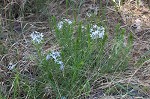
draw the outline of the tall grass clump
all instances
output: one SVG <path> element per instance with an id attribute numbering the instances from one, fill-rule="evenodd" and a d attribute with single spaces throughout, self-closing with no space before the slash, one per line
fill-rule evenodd
<path id="1" fill-rule="evenodd" d="M 38 32 L 35 32 L 31 34 L 34 46 L 35 46 L 37 54 L 36 59 L 37 65 L 39 69 L 38 81 L 42 81 L 39 83 L 35 83 L 34 91 L 35 90 L 36 90 L 37 98 L 41 98 L 44 93 L 43 89 L 47 90 L 50 89 L 55 98 L 74 98 L 79 96 L 84 93 L 84 95 L 88 95 L 90 91 L 90 81 L 94 78 L 93 76 L 95 75 L 89 75 L 91 74 L 97 72 L 101 74 L 112 73 L 112 72 L 123 71 L 127 68 L 128 64 L 129 55 L 129 51 L 131 47 L 132 40 L 132 36 L 129 36 L 129 38 L 127 44 L 124 44 L 124 36 L 125 30 L 120 28 L 120 25 L 116 26 L 116 36 L 112 42 L 109 42 L 105 27 L 107 26 L 102 26 L 102 24 L 95 24 L 83 25 L 83 22 L 75 22 L 68 19 L 64 19 L 60 22 L 56 22 L 55 17 L 53 20 L 54 29 L 53 31 L 55 34 L 56 39 L 59 45 L 59 49 L 57 50 L 51 50 L 47 53 L 43 55 L 42 46 L 44 42 L 43 35 Z M 111 44 L 110 48 L 106 48 L 109 43 Z"/>
<path id="2" fill-rule="evenodd" d="M 101 72 L 105 73 L 106 72 L 110 72 L 123 71 L 127 68 L 129 59 L 130 59 L 130 50 L 132 46 L 132 40 L 133 42 L 132 34 L 129 34 L 128 39 L 125 40 L 125 30 L 120 28 L 120 27 L 119 23 L 115 28 L 115 32 L 116 34 L 114 39 L 112 40 L 111 41 L 111 45 L 110 49 L 111 48 L 108 52 L 109 55 L 107 55 L 105 54 L 104 60 L 102 60 L 103 65 L 101 71 Z"/>
<path id="3" fill-rule="evenodd" d="M 96 24 L 92 23 L 85 25 L 81 22 L 72 21 L 68 19 L 64 19 L 57 23 L 55 17 L 52 20 L 53 27 L 51 27 L 53 33 L 55 33 L 55 37 L 60 48 L 56 50 L 51 50 L 45 53 L 43 52 L 44 40 L 44 34 L 39 32 L 35 31 L 30 35 L 32 39 L 32 43 L 35 49 L 34 51 L 34 55 L 33 59 L 36 64 L 34 68 L 36 68 L 35 75 L 32 79 L 22 76 L 16 69 L 15 73 L 14 78 L 11 79 L 12 83 L 10 90 L 13 98 L 20 98 L 23 92 L 24 98 L 33 99 L 49 99 L 50 95 L 52 98 L 65 99 L 78 98 L 82 95 L 88 96 L 91 90 L 91 81 L 95 80 L 94 77 L 98 74 L 102 75 L 108 73 L 123 71 L 127 68 L 128 64 L 129 56 L 129 52 L 131 47 L 132 41 L 132 36 L 130 35 L 125 45 L 124 42 L 125 30 L 120 28 L 120 25 L 117 25 L 115 29 L 115 37 L 113 40 L 109 40 L 107 31 L 105 25 L 101 23 Z M 0 98 L 5 99 L 2 93 L 0 89 Z M 5 97 L 10 97 L 6 95 Z"/>

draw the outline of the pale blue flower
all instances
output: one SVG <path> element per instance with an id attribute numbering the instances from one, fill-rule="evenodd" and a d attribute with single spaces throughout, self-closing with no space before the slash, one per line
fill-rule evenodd
<path id="1" fill-rule="evenodd" d="M 46 57 L 46 60 L 48 60 L 52 57 L 51 56 L 49 53 Z"/>
<path id="2" fill-rule="evenodd" d="M 41 43 L 41 42 L 43 39 L 43 33 L 42 33 L 35 31 L 30 35 L 31 37 L 33 42 L 36 43 Z"/>
<path id="3" fill-rule="evenodd" d="M 64 19 L 64 21 L 70 25 L 71 23 L 72 25 L 72 21 L 69 19 Z"/>
<path id="4" fill-rule="evenodd" d="M 60 57 L 60 52 L 56 51 L 51 51 L 53 52 L 49 55 L 55 60 L 57 60 L 58 57 Z"/>
<path id="5" fill-rule="evenodd" d="M 62 21 L 60 21 L 57 26 L 59 30 L 60 29 L 63 27 L 64 22 Z"/>
<path id="6" fill-rule="evenodd" d="M 64 23 L 68 23 L 70 26 L 72 23 L 73 22 L 69 19 L 63 19 L 63 20 L 59 22 L 57 26 L 59 28 L 57 29 L 62 29 L 62 28 L 64 24 Z"/>
<path id="7" fill-rule="evenodd" d="M 52 51 L 51 53 L 46 56 L 46 60 L 48 60 L 52 57 L 54 59 L 55 63 L 60 56 L 60 52 L 56 51 Z"/>
<path id="8" fill-rule="evenodd" d="M 62 70 L 64 70 L 64 65 L 62 61 L 57 61 L 58 62 L 56 63 L 60 65 L 60 70 L 64 71 Z"/>
<path id="9" fill-rule="evenodd" d="M 90 36 L 92 39 L 102 38 L 102 40 L 104 35 L 105 29 L 103 26 L 98 27 L 97 25 L 93 25 L 93 26 L 90 30 L 91 33 Z"/>
<path id="10" fill-rule="evenodd" d="M 49 60 L 50 58 L 54 59 L 54 61 L 55 63 L 60 65 L 60 70 L 62 70 L 63 72 L 64 68 L 64 64 L 61 60 L 60 52 L 56 51 L 52 51 L 51 53 L 46 56 L 46 60 Z"/>

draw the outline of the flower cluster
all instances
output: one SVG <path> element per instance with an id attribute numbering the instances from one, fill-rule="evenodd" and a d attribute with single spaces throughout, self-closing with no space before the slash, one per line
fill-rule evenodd
<path id="1" fill-rule="evenodd" d="M 38 44 L 42 42 L 43 38 L 43 33 L 42 33 L 35 31 L 30 35 L 32 39 L 32 40 L 34 43 L 38 43 Z"/>
<path id="2" fill-rule="evenodd" d="M 60 66 L 60 70 L 62 70 L 63 72 L 64 68 L 64 64 L 61 60 L 60 52 L 56 51 L 52 51 L 51 53 L 46 56 L 46 60 L 48 60 L 52 58 L 54 59 L 55 63 L 59 64 Z"/>
<path id="3" fill-rule="evenodd" d="M 90 30 L 91 33 L 90 36 L 92 39 L 102 38 L 102 40 L 104 35 L 105 29 L 103 26 L 98 27 L 97 25 L 93 25 L 93 26 Z"/>
<path id="4" fill-rule="evenodd" d="M 68 19 L 64 19 L 64 20 L 59 22 L 57 26 L 59 29 L 63 29 L 62 28 L 64 24 L 64 23 L 68 23 L 69 25 L 72 24 L 72 21 Z"/>

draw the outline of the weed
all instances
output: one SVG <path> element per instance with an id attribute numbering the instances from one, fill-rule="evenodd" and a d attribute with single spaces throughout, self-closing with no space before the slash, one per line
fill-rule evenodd
<path id="1" fill-rule="evenodd" d="M 129 51 L 131 47 L 129 42 L 128 41 L 129 45 L 124 45 L 124 33 L 125 31 L 121 29 L 119 25 L 116 28 L 116 37 L 113 44 L 111 49 L 109 55 L 106 55 L 106 45 L 108 42 L 106 33 L 104 27 L 93 24 L 94 25 L 89 25 L 83 26 L 82 22 L 77 23 L 73 21 L 67 19 L 63 19 L 62 21 L 57 24 L 55 19 L 54 17 L 53 22 L 54 23 L 55 23 L 54 29 L 56 37 L 57 40 L 61 49 L 58 51 L 60 52 L 51 50 L 47 55 L 43 55 L 42 53 L 42 49 L 39 47 L 43 44 L 42 43 L 41 38 L 34 38 L 33 41 L 39 39 L 41 43 L 37 42 L 34 42 L 35 47 L 37 51 L 38 58 L 37 65 L 39 66 L 41 75 L 38 77 L 40 81 L 44 81 L 45 85 L 45 87 L 48 83 L 52 88 L 58 99 L 59 98 L 63 97 L 72 98 L 78 96 L 82 93 L 85 93 L 90 92 L 90 80 L 86 77 L 86 73 L 95 68 L 99 68 L 97 72 L 99 72 L 103 74 L 116 71 L 121 71 L 125 70 L 126 67 L 127 69 L 128 57 Z M 38 87 L 37 92 L 41 92 L 39 90 L 39 84 Z M 40 86 L 44 89 L 44 85 Z"/>

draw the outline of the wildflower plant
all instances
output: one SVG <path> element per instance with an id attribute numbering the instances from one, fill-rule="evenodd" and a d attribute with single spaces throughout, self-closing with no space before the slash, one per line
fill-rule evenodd
<path id="1" fill-rule="evenodd" d="M 87 96 L 90 91 L 90 81 L 93 77 L 93 75 L 89 75 L 89 77 L 87 77 L 87 72 L 97 70 L 98 73 L 101 74 L 117 71 L 121 70 L 125 70 L 127 66 L 128 54 L 130 47 L 131 46 L 125 47 L 123 47 L 124 41 L 123 36 L 124 38 L 124 33 L 125 31 L 120 29 L 118 25 L 118 27 L 116 27 L 116 32 L 117 34 L 111 49 L 108 52 L 106 48 L 106 44 L 107 46 L 109 40 L 108 39 L 106 29 L 102 24 L 95 24 L 83 25 L 82 22 L 77 23 L 72 21 L 68 19 L 65 19 L 65 21 L 58 22 L 58 24 L 56 24 L 56 20 L 55 19 L 53 20 L 55 24 L 54 28 L 56 39 L 61 49 L 59 51 L 55 51 L 53 50 L 49 52 L 44 55 L 42 54 L 42 50 L 38 50 L 41 58 L 40 57 L 39 65 L 38 63 L 41 73 L 41 74 L 38 78 L 45 83 L 45 87 L 48 83 L 52 88 L 53 92 L 56 94 L 57 98 L 63 98 L 61 97 L 71 98 L 79 96 L 82 93 L 87 93 Z M 31 35 L 33 42 L 34 45 L 38 45 L 42 44 L 43 40 L 43 35 L 39 33 L 37 33 L 41 35 Z M 44 87 L 43 83 L 42 85 L 37 87 Z M 106 54 L 109 53 L 109 55 Z"/>
<path id="2" fill-rule="evenodd" d="M 62 83 L 62 80 L 58 81 L 58 85 L 61 89 L 63 85 L 64 88 L 68 88 L 66 89 L 68 90 L 60 89 L 64 91 L 62 91 L 62 95 L 65 96 L 67 95 L 67 97 L 74 96 L 81 94 L 83 91 L 84 90 L 88 88 L 88 91 L 90 91 L 89 86 L 89 81 L 87 81 L 87 79 L 85 75 L 86 73 L 86 69 L 94 68 L 96 67 L 91 65 L 93 65 L 93 61 L 92 60 L 98 59 L 101 55 L 104 47 L 107 39 L 107 37 L 104 32 L 105 32 L 104 27 L 95 25 L 91 25 L 83 26 L 81 22 L 77 24 L 78 23 L 73 22 L 70 24 L 69 22 L 65 22 L 61 28 L 57 27 L 61 24 L 56 24 L 55 28 L 56 38 L 58 42 L 62 49 L 61 50 L 61 56 L 65 65 L 63 74 L 63 81 L 65 81 L 65 83 Z M 96 54 L 100 55 L 97 57 L 95 57 Z M 80 89 L 76 89 L 77 86 Z M 84 83 L 86 85 L 83 87 Z M 59 77 L 57 80 L 60 79 Z M 70 90 L 69 92 L 67 91 Z"/>

